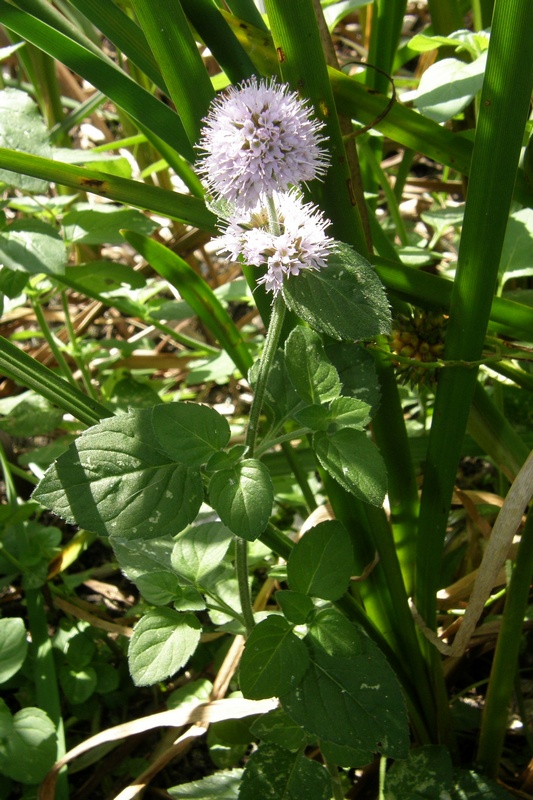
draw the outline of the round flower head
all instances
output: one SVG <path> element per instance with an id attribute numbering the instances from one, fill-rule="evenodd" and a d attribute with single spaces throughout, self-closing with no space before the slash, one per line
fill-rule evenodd
<path id="1" fill-rule="evenodd" d="M 295 192 L 274 195 L 280 231 L 277 235 L 270 232 L 267 213 L 260 212 L 246 218 L 241 214 L 236 214 L 230 219 L 218 244 L 217 252 L 228 254 L 234 260 L 241 254 L 247 264 L 255 266 L 267 265 L 267 272 L 259 279 L 258 284 L 264 284 L 267 291 L 272 292 L 276 297 L 282 286 L 283 280 L 297 275 L 304 269 L 317 270 L 326 266 L 328 256 L 334 248 L 335 242 L 325 234 L 325 228 L 330 224 L 319 209 L 312 204 L 305 204 Z"/>
<path id="2" fill-rule="evenodd" d="M 236 87 L 232 87 L 222 96 L 216 98 L 205 121 L 205 127 L 198 146 L 203 153 L 200 163 L 200 172 L 208 188 L 213 194 L 222 196 L 241 209 L 253 209 L 262 197 L 285 191 L 291 186 L 323 176 L 328 166 L 328 155 L 318 146 L 326 139 L 319 134 L 325 124 L 312 117 L 312 109 L 286 86 L 253 78 Z"/>

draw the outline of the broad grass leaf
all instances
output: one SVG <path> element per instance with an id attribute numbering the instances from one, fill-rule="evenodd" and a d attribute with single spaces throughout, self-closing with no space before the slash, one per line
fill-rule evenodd
<path id="1" fill-rule="evenodd" d="M 130 670 L 133 681 L 138 686 L 150 685 L 169 678 L 185 665 L 196 649 L 201 636 L 201 625 L 192 613 L 183 614 L 167 608 L 162 608 L 146 613 L 135 626 L 129 647 L 128 656 Z"/>
<path id="2" fill-rule="evenodd" d="M 176 540 L 172 553 L 171 562 L 175 571 L 193 583 L 200 583 L 205 576 L 216 568 L 224 558 L 233 539 L 233 534 L 227 527 L 220 522 L 215 521 L 190 526 L 180 533 Z"/>
<path id="3" fill-rule="evenodd" d="M 40 782 L 54 763 L 56 759 L 57 740 L 55 726 L 44 711 L 33 707 L 24 708 L 13 716 L 4 701 L 0 699 L 0 772 L 22 784 L 36 784 Z"/>
<path id="4" fill-rule="evenodd" d="M 152 421 L 156 437 L 161 449 L 173 458 L 176 462 L 192 466 L 199 466 L 206 463 L 213 454 L 226 446 L 230 438 L 230 429 L 227 419 L 210 407 L 195 403 L 177 402 L 154 407 Z"/>
<path id="5" fill-rule="evenodd" d="M 311 404 L 322 404 L 339 396 L 341 389 L 340 379 L 335 368 L 326 357 L 321 338 L 313 331 L 302 326 L 296 326 L 291 332 L 285 344 L 285 362 L 292 382 L 301 398 Z"/>
<path id="6" fill-rule="evenodd" d="M 287 566 L 287 573 L 289 585 L 294 591 L 332 601 L 339 599 L 347 589 L 354 567 L 354 559 L 353 550 L 349 534 L 340 522 L 332 520 L 324 522 L 308 530 L 292 549 Z"/>
<path id="7" fill-rule="evenodd" d="M 348 245 L 339 244 L 338 249 L 329 257 L 327 267 L 318 271 L 305 270 L 295 278 L 283 284 L 283 294 L 288 306 L 314 329 L 338 340 L 355 342 L 370 339 L 390 332 L 391 319 L 388 301 L 382 284 L 371 265 Z"/>
<path id="8" fill-rule="evenodd" d="M 291 800 L 331 800 L 331 782 L 324 765 L 306 758 L 302 753 L 293 753 L 274 744 L 263 744 L 251 756 L 245 769 L 239 794 L 239 800 L 256 800 L 260 798 Z"/>
<path id="9" fill-rule="evenodd" d="M 291 625 L 281 616 L 271 615 L 254 627 L 246 642 L 240 665 L 240 684 L 244 697 L 251 699 L 260 699 L 278 696 L 297 686 L 306 671 L 308 663 L 308 655 L 305 645 L 292 631 Z"/>
<path id="10" fill-rule="evenodd" d="M 0 684 L 6 681 L 18 672 L 24 662 L 28 649 L 27 634 L 23 619 L 19 618 L 4 618 L 0 620 Z"/>
<path id="11" fill-rule="evenodd" d="M 362 631 L 333 609 L 327 609 L 318 613 L 304 641 L 308 648 L 310 664 L 302 679 L 296 686 L 280 698 L 283 707 L 292 718 L 306 730 L 322 740 L 358 751 L 364 756 L 359 766 L 369 763 L 377 751 L 390 758 L 405 758 L 408 752 L 409 734 L 407 715 L 399 682 L 379 648 Z"/>
<path id="12" fill-rule="evenodd" d="M 346 428 L 329 433 L 319 431 L 313 435 L 313 444 L 316 455 L 322 465 L 335 480 L 349 492 L 360 499 L 379 507 L 383 503 L 387 488 L 387 478 L 385 465 L 377 447 L 363 432 L 350 428 Z"/>
<path id="13" fill-rule="evenodd" d="M 234 533 L 249 541 L 254 541 L 265 529 L 272 512 L 274 495 L 272 481 L 266 467 L 257 459 L 246 459 L 233 467 L 215 472 L 212 476 L 208 487 L 209 501 L 220 517 L 223 523 Z"/>
<path id="14" fill-rule="evenodd" d="M 148 539 L 168 534 L 175 535 L 196 517 L 203 499 L 203 492 L 200 474 L 197 469 L 178 464 L 162 450 L 154 434 L 151 409 L 136 411 L 106 419 L 85 431 L 47 471 L 34 493 L 34 498 L 60 516 L 100 535 L 116 534 L 123 538 Z"/>

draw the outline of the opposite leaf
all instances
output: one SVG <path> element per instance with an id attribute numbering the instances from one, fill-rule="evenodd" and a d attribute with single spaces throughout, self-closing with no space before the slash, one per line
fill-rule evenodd
<path id="1" fill-rule="evenodd" d="M 350 247 L 339 243 L 337 249 L 329 256 L 327 268 L 318 271 L 304 270 L 296 280 L 283 282 L 283 295 L 288 306 L 314 329 L 327 334 L 334 339 L 353 342 L 371 339 L 380 334 L 390 333 L 391 318 L 388 301 L 383 286 L 370 264 Z"/>
<path id="2" fill-rule="evenodd" d="M 178 536 L 172 552 L 171 563 L 175 571 L 193 583 L 200 583 L 203 577 L 214 570 L 220 563 L 226 554 L 233 537 L 232 532 L 221 523 L 216 521 L 197 525 L 191 525 Z"/>
<path id="3" fill-rule="evenodd" d="M 292 549 L 287 566 L 287 573 L 289 584 L 294 591 L 332 601 L 339 599 L 347 589 L 353 570 L 354 557 L 350 537 L 343 525 L 337 521 L 326 521 L 308 530 Z"/>
<path id="4" fill-rule="evenodd" d="M 150 685 L 166 679 L 175 674 L 189 659 L 195 651 L 200 639 L 201 625 L 193 614 L 182 614 L 167 608 L 147 612 L 135 626 L 130 642 L 128 656 L 130 670 L 133 681 L 138 686 Z"/>
<path id="5" fill-rule="evenodd" d="M 307 758 L 301 753 L 292 753 L 273 744 L 263 744 L 251 756 L 245 769 L 239 794 L 239 800 L 279 800 L 331 800 L 331 782 L 324 766 Z"/>
<path id="6" fill-rule="evenodd" d="M 213 474 L 208 486 L 209 501 L 220 517 L 223 523 L 234 533 L 249 541 L 254 541 L 265 529 L 272 512 L 274 495 L 272 482 L 267 468 L 257 459 L 246 459 L 231 468 L 218 471 Z"/>
<path id="7" fill-rule="evenodd" d="M 191 466 L 200 466 L 206 463 L 212 455 L 226 446 L 230 438 L 230 428 L 226 419 L 210 407 L 194 403 L 180 402 L 154 406 L 152 422 L 157 440 L 162 450 L 172 457 L 174 461 Z"/>
<path id="8" fill-rule="evenodd" d="M 125 538 L 147 539 L 168 534 L 176 534 L 196 517 L 203 498 L 202 481 L 198 470 L 175 462 L 163 452 L 157 440 L 151 423 L 152 413 L 152 409 L 135 411 L 105 420 L 84 432 L 48 470 L 35 491 L 34 498 L 63 518 L 101 535 L 117 534 Z"/>
<path id="9" fill-rule="evenodd" d="M 382 505 L 387 490 L 387 478 L 385 465 L 377 447 L 363 432 L 350 428 L 345 428 L 332 433 L 318 432 L 313 436 L 313 444 L 317 457 L 325 470 L 349 492 L 360 499 L 378 507 Z"/>
<path id="10" fill-rule="evenodd" d="M 340 394 L 341 388 L 340 380 L 336 369 L 326 357 L 321 339 L 316 333 L 302 326 L 297 326 L 291 332 L 285 344 L 285 362 L 292 382 L 301 398 L 308 403 L 319 405 L 335 398 Z"/>
<path id="11" fill-rule="evenodd" d="M 4 701 L 0 699 L 0 772 L 21 784 L 37 784 L 42 780 L 55 761 L 57 748 L 56 728 L 46 713 L 40 709 L 32 707 L 24 708 L 13 716 Z"/>
<path id="12" fill-rule="evenodd" d="M 307 669 L 308 661 L 307 649 L 301 640 L 292 632 L 292 628 L 282 616 L 271 615 L 254 627 L 246 643 L 240 666 L 240 686 L 245 697 L 251 699 L 260 699 L 278 696 L 296 687 Z"/>

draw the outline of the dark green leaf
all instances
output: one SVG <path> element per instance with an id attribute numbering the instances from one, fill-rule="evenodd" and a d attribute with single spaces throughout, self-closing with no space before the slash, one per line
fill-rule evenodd
<path id="1" fill-rule="evenodd" d="M 239 796 L 239 788 L 243 769 L 234 769 L 233 770 L 219 771 L 212 775 L 193 782 L 179 784 L 178 786 L 172 787 L 167 790 L 170 796 L 176 800 L 236 800 Z"/>
<path id="2" fill-rule="evenodd" d="M 174 462 L 160 448 L 151 425 L 152 410 L 140 410 L 104 420 L 81 435 L 46 473 L 35 492 L 35 499 L 62 517 L 102 535 L 117 534 L 123 538 L 146 539 L 179 532 L 196 517 L 203 498 L 201 478 L 197 470 Z"/>
<path id="3" fill-rule="evenodd" d="M 268 698 L 281 695 L 298 685 L 307 668 L 308 660 L 306 648 L 302 641 L 292 632 L 292 628 L 282 616 L 271 615 L 255 626 L 247 640 L 240 665 L 240 686 L 245 697 L 253 699 Z"/>
<path id="4" fill-rule="evenodd" d="M 330 424 L 329 428 L 331 432 L 340 430 L 347 427 L 361 430 L 367 425 L 370 420 L 370 406 L 365 402 L 355 398 L 345 397 L 338 397 L 330 403 L 329 414 Z"/>
<path id="5" fill-rule="evenodd" d="M 276 592 L 275 597 L 286 619 L 290 622 L 296 625 L 304 624 L 309 616 L 314 610 L 314 604 L 308 595 L 297 591 L 283 590 Z"/>
<path id="6" fill-rule="evenodd" d="M 287 305 L 314 329 L 327 334 L 335 339 L 354 342 L 373 338 L 378 335 L 390 332 L 390 310 L 383 286 L 369 263 L 347 245 L 339 244 L 338 251 L 330 256 L 327 268 L 317 271 L 305 270 L 294 280 L 284 282 L 283 292 Z"/>
<path id="7" fill-rule="evenodd" d="M 380 752 L 388 757 L 405 758 L 408 750 L 409 735 L 406 711 L 400 686 L 396 677 L 378 647 L 362 631 L 333 609 L 327 609 L 318 613 L 304 641 L 308 648 L 310 664 L 303 678 L 295 688 L 280 698 L 283 707 L 292 718 L 309 732 L 324 741 L 359 751 L 365 755 L 358 767 L 370 762 L 375 752 Z"/>
<path id="8" fill-rule="evenodd" d="M 287 566 L 288 581 L 291 588 L 297 592 L 333 601 L 339 599 L 347 589 L 354 567 L 354 557 L 350 537 L 343 525 L 337 521 L 326 521 L 308 530 L 292 549 Z"/>
<path id="9" fill-rule="evenodd" d="M 339 374 L 343 388 L 343 395 L 354 397 L 369 404 L 371 408 L 371 416 L 374 416 L 379 406 L 381 398 L 381 393 L 373 357 L 362 345 L 343 342 L 328 342 L 325 348 L 327 356 L 335 366 Z"/>
<path id="10" fill-rule="evenodd" d="M 226 446 L 230 438 L 230 428 L 226 419 L 212 408 L 195 403 L 178 402 L 156 406 L 153 410 L 152 423 L 160 448 L 177 462 L 190 466 L 199 466 L 206 463 L 213 454 Z"/>
<path id="11" fill-rule="evenodd" d="M 450 797 L 450 791 L 452 787 L 452 762 L 447 748 L 443 746 L 427 745 L 410 751 L 407 759 L 395 762 L 386 775 L 385 788 L 385 800 L 434 800 L 441 797 Z M 469 799 L 474 796 L 468 795 Z"/>
<path id="12" fill-rule="evenodd" d="M 186 528 L 176 539 L 171 558 L 172 565 L 175 571 L 193 583 L 200 583 L 205 576 L 216 568 L 224 558 L 233 538 L 232 532 L 221 523 L 216 521 L 207 523 L 192 525 Z"/>
<path id="13" fill-rule="evenodd" d="M 280 423 L 288 417 L 302 403 L 289 377 L 284 354 L 282 350 L 278 350 L 274 358 L 267 380 L 264 403 L 266 413 L 271 421 Z M 249 372 L 249 380 L 252 386 L 255 387 L 257 371 L 259 367 L 259 361 L 256 361 Z"/>
<path id="14" fill-rule="evenodd" d="M 454 773 L 454 787 L 451 793 L 452 800 L 511 800 L 515 796 L 507 791 L 493 780 L 487 778 L 472 771 L 462 770 L 456 770 Z"/>
<path id="15" fill-rule="evenodd" d="M 135 626 L 129 647 L 128 658 L 132 679 L 137 686 L 150 685 L 169 678 L 185 665 L 196 649 L 200 639 L 201 625 L 193 614 L 183 614 L 166 608 L 162 608 L 146 613 Z"/>
<path id="16" fill-rule="evenodd" d="M 58 427 L 63 419 L 63 412 L 37 393 L 30 390 L 14 396 L 3 398 L 0 402 L 0 429 L 15 437 L 31 437 L 46 434 Z"/>
<path id="17" fill-rule="evenodd" d="M 327 434 L 321 431 L 314 434 L 313 443 L 316 454 L 324 469 L 348 491 L 357 497 L 376 506 L 381 506 L 385 497 L 387 485 L 386 469 L 382 458 L 377 448 L 365 433 L 351 428 L 346 428 Z"/>
<path id="18" fill-rule="evenodd" d="M 335 368 L 326 357 L 321 338 L 314 332 L 302 326 L 297 326 L 291 332 L 285 344 L 285 362 L 291 380 L 301 398 L 305 401 L 312 404 L 322 404 L 340 395 L 341 386 L 339 377 Z"/>
<path id="19" fill-rule="evenodd" d="M 97 678 L 95 670 L 91 667 L 86 667 L 80 670 L 76 670 L 65 666 L 60 669 L 59 676 L 61 686 L 66 698 L 73 704 L 79 704 L 84 702 L 89 699 L 95 690 L 97 683 Z"/>
<path id="20" fill-rule="evenodd" d="M 4 618 L 0 620 L 0 683 L 3 683 L 16 674 L 24 662 L 28 648 L 27 635 L 24 621 L 20 618 Z"/>
<path id="21" fill-rule="evenodd" d="M 331 800 L 331 783 L 327 772 L 323 765 L 306 758 L 302 753 L 293 754 L 286 750 L 273 744 L 261 745 L 250 758 L 245 769 L 239 794 L 239 800 L 280 800 L 303 800 Z"/>
<path id="22" fill-rule="evenodd" d="M 262 463 L 255 459 L 245 459 L 234 467 L 215 472 L 211 478 L 208 489 L 210 503 L 220 516 L 223 523 L 235 534 L 250 541 L 255 540 L 265 529 L 271 514 L 274 496 L 272 482 L 268 471 Z"/>
<path id="23" fill-rule="evenodd" d="M 261 716 L 251 725 L 251 732 L 256 736 L 266 742 L 278 745 L 283 748 L 292 752 L 295 752 L 306 745 L 312 742 L 312 738 L 298 725 L 281 708 L 277 708 Z"/>

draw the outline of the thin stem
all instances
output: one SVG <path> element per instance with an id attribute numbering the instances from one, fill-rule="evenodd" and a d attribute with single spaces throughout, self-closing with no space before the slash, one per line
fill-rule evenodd
<path id="1" fill-rule="evenodd" d="M 92 384 L 91 378 L 89 374 L 78 346 L 78 340 L 71 319 L 66 292 L 62 289 L 61 298 L 65 320 L 65 324 L 72 350 L 72 355 L 80 371 L 85 388 L 87 392 L 94 400 L 99 400 Z"/>
<path id="2" fill-rule="evenodd" d="M 247 635 L 251 633 L 255 623 L 249 585 L 248 568 L 248 542 L 240 537 L 235 537 L 235 567 L 240 599 Z"/>
<path id="3" fill-rule="evenodd" d="M 324 762 L 330 777 L 331 783 L 333 800 L 344 800 L 345 796 L 337 766 L 324 757 Z"/>
<path id="4" fill-rule="evenodd" d="M 32 306 L 41 330 L 51 350 L 62 373 L 72 386 L 78 388 L 69 366 L 57 343 L 56 338 L 49 328 L 47 323 L 40 302 L 32 300 Z"/>
<path id="5" fill-rule="evenodd" d="M 387 759 L 384 755 L 380 757 L 379 772 L 379 800 L 385 800 L 385 785 L 386 775 Z"/>
<path id="6" fill-rule="evenodd" d="M 317 503 L 314 495 L 309 483 L 306 472 L 301 465 L 297 453 L 288 442 L 284 442 L 281 446 L 282 451 L 286 458 L 300 488 L 309 512 L 310 513 L 317 508 Z"/>
<path id="7" fill-rule="evenodd" d="M 254 457 L 260 417 L 269 373 L 277 348 L 286 310 L 285 303 L 280 292 L 276 297 L 273 304 L 271 318 L 259 366 L 254 397 L 251 408 L 245 440 L 246 450 L 245 457 L 250 458 Z"/>

